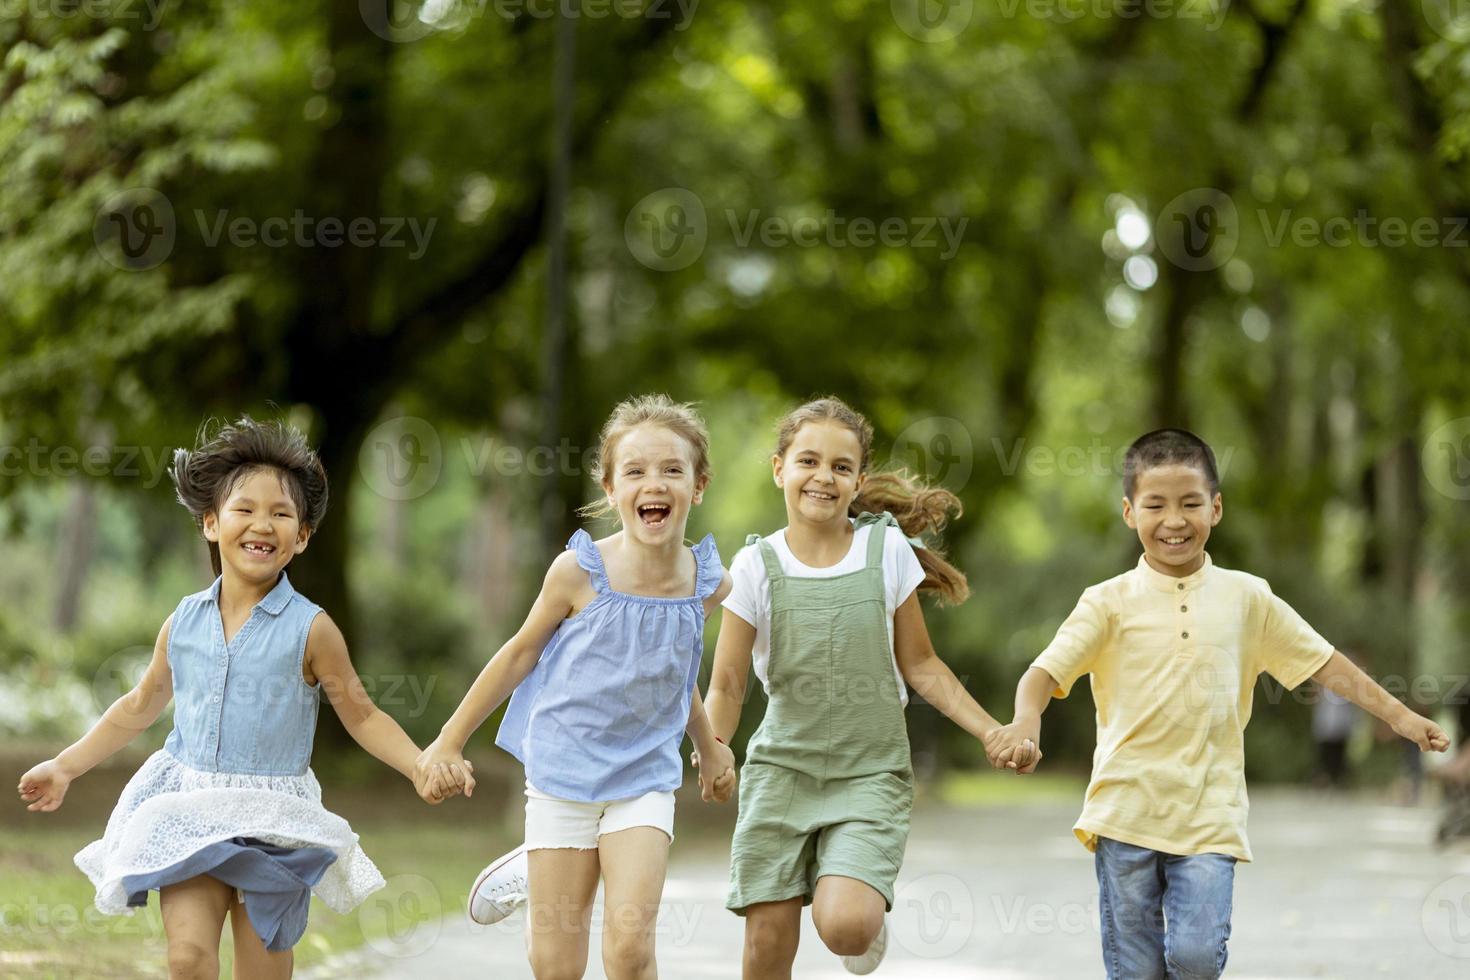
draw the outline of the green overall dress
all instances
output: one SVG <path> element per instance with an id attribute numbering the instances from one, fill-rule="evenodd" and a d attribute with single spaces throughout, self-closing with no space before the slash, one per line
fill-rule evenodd
<path id="1" fill-rule="evenodd" d="M 750 740 L 741 778 L 737 824 L 732 842 L 731 879 L 727 907 L 740 914 L 749 905 L 800 897 L 810 905 L 818 877 L 835 874 L 861 880 L 882 894 L 889 909 L 907 838 L 913 794 L 910 748 L 889 644 L 882 558 L 887 525 L 898 526 L 887 514 L 859 516 L 856 528 L 872 525 L 863 569 L 823 579 L 786 576 L 771 545 L 752 534 L 746 544 L 758 543 L 769 578 L 771 605 L 767 682 L 769 701 L 762 724 Z"/>

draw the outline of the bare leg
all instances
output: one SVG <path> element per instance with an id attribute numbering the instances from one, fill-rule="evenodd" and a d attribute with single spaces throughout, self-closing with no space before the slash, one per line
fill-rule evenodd
<path id="1" fill-rule="evenodd" d="M 160 902 L 167 943 L 167 957 L 170 980 L 219 980 L 219 947 L 224 919 L 233 895 L 233 889 L 213 877 L 200 875 L 160 889 Z"/>
<path id="2" fill-rule="evenodd" d="M 600 836 L 599 849 L 604 885 L 603 962 L 609 980 L 656 980 L 655 946 L 657 918 L 666 875 L 670 838 L 662 829 L 640 826 Z"/>
<path id="3" fill-rule="evenodd" d="M 230 907 L 230 919 L 234 944 L 233 977 L 237 980 L 284 980 L 291 977 L 294 969 L 294 952 L 290 949 L 275 951 L 268 950 L 251 923 L 244 903 L 235 898 Z"/>
<path id="4" fill-rule="evenodd" d="M 743 980 L 791 980 L 793 965 L 799 942 L 802 898 L 796 897 L 785 901 L 753 904 L 745 909 L 745 922 L 743 964 Z"/>
<path id="5" fill-rule="evenodd" d="M 536 980 L 580 980 L 586 970 L 592 909 L 600 869 L 598 851 L 594 849 L 557 848 L 530 850 L 528 854 L 530 891 L 527 924 L 530 963 Z"/>
<path id="6" fill-rule="evenodd" d="M 813 920 L 819 934 L 829 949 L 838 955 L 857 956 L 867 951 L 882 927 L 886 904 L 884 897 L 869 885 L 856 879 L 837 875 L 828 875 L 818 879 L 812 908 Z"/>

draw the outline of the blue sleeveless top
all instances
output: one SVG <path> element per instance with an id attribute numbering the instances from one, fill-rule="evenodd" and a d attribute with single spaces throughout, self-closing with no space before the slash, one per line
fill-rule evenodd
<path id="1" fill-rule="evenodd" d="M 538 791 L 558 798 L 591 802 L 634 798 L 650 792 L 675 790 L 682 782 L 683 770 L 679 750 L 686 727 L 703 648 L 704 601 L 718 589 L 724 572 L 712 534 L 693 547 L 697 570 L 694 593 L 686 597 L 648 597 L 611 590 L 599 550 L 586 530 L 577 530 L 568 543 L 597 593 L 591 603 L 559 625 L 534 669 L 513 693 L 495 741 L 524 765 L 528 782 Z"/>
<path id="2" fill-rule="evenodd" d="M 276 586 L 258 602 L 229 644 L 225 642 L 219 603 L 221 581 L 218 577 L 210 589 L 185 597 L 174 611 L 169 633 L 167 655 L 172 674 L 175 705 L 174 726 L 163 747 L 180 762 L 196 770 L 277 776 L 305 774 L 308 770 L 316 726 L 320 686 L 307 686 L 301 672 L 309 628 L 321 608 L 296 592 L 283 571 Z"/>

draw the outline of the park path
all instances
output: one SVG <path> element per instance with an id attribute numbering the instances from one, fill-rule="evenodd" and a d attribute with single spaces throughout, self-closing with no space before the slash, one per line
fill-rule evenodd
<path id="1" fill-rule="evenodd" d="M 1254 797 L 1250 825 L 1256 861 L 1238 869 L 1228 976 L 1237 980 L 1297 980 L 1301 978 L 1428 980 L 1470 977 L 1470 850 L 1437 852 L 1430 845 L 1436 811 L 1296 792 L 1261 792 Z M 1096 886 L 1090 857 L 1070 834 L 1074 803 L 1029 804 L 964 811 L 932 805 L 916 811 L 897 902 L 889 920 L 890 954 L 875 976 L 901 980 L 1051 980 L 1102 976 L 1096 921 Z M 738 977 L 742 921 L 722 908 L 728 856 L 713 845 L 680 841 L 675 845 L 659 928 L 659 974 L 672 980 Z M 392 980 L 446 977 L 531 978 L 524 958 L 522 914 L 494 927 L 471 926 L 460 913 L 422 923 L 393 940 L 378 939 L 353 966 L 353 974 Z M 848 976 L 822 945 L 806 915 L 795 977 L 834 980 Z M 595 921 L 588 978 L 602 978 Z"/>

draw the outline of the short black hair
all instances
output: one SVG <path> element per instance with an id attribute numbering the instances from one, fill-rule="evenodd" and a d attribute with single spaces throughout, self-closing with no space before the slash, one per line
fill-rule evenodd
<path id="1" fill-rule="evenodd" d="M 1215 456 L 1210 446 L 1194 433 L 1181 429 L 1166 428 L 1148 432 L 1134 441 L 1125 454 L 1123 479 L 1125 496 L 1131 501 L 1134 495 L 1139 474 L 1148 469 L 1164 465 L 1179 464 L 1196 467 L 1204 473 L 1212 496 L 1219 491 L 1219 477 Z"/>
<path id="2" fill-rule="evenodd" d="M 206 513 L 216 513 L 239 481 L 258 470 L 274 470 L 294 502 L 301 523 L 315 533 L 325 515 L 329 496 L 326 473 L 320 459 L 299 430 L 280 420 L 260 422 L 247 415 L 221 427 L 209 419 L 200 427 L 195 450 L 176 449 L 170 474 L 178 499 L 201 527 Z M 217 544 L 209 543 L 211 564 L 217 576 L 222 571 Z"/>

